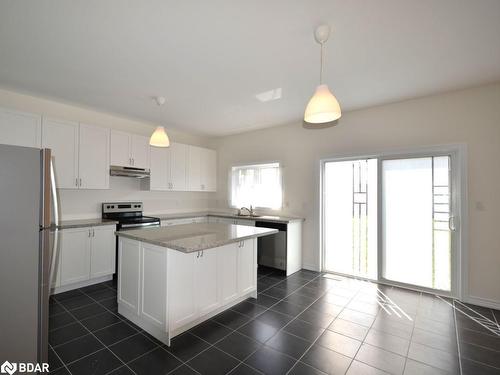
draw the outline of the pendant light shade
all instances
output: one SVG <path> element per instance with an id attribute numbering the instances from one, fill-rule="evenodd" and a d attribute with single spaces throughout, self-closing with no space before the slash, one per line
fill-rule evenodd
<path id="1" fill-rule="evenodd" d="M 326 84 L 322 84 L 317 87 L 313 96 L 309 101 L 304 114 L 304 121 L 308 123 L 317 124 L 326 123 L 334 121 L 341 117 L 341 108 L 336 98 L 330 91 Z"/>
<path id="2" fill-rule="evenodd" d="M 149 144 L 152 146 L 157 147 L 168 147 L 170 146 L 170 142 L 167 134 L 163 126 L 158 126 L 153 133 L 150 138 Z"/>
<path id="3" fill-rule="evenodd" d="M 308 103 L 304 113 L 304 122 L 312 124 L 323 124 L 332 122 L 339 119 L 341 116 L 341 110 L 340 105 L 336 98 L 329 89 L 327 85 L 323 83 L 323 73 L 324 57 L 323 48 L 330 34 L 330 27 L 327 25 L 320 25 L 315 31 L 315 40 L 321 45 L 320 66 L 320 83 L 317 87 L 313 96 Z"/>

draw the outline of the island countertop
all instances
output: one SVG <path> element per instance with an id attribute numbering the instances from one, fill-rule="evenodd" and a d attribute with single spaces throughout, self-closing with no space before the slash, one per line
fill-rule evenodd
<path id="1" fill-rule="evenodd" d="M 189 224 L 121 231 L 116 232 L 116 235 L 122 237 L 152 244 L 188 253 L 204 250 L 242 241 L 248 239 L 269 235 L 279 232 L 275 229 L 255 227 L 240 225 L 208 223 L 209 224 L 193 223 Z"/>

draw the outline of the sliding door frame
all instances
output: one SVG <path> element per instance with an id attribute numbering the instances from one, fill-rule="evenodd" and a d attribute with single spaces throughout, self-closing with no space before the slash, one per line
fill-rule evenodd
<path id="1" fill-rule="evenodd" d="M 373 281 L 380 283 L 399 287 L 457 298 L 463 300 L 468 294 L 468 247 L 468 227 L 467 170 L 467 148 L 465 144 L 446 144 L 426 147 L 411 147 L 403 149 L 395 149 L 369 153 L 357 154 L 337 154 L 320 160 L 320 179 L 319 210 L 320 227 L 319 231 L 320 243 L 320 269 L 325 272 L 325 231 L 323 227 L 325 215 L 324 208 L 324 181 L 325 163 L 334 162 L 377 158 L 377 204 L 378 208 L 377 219 L 377 260 L 378 280 L 373 280 L 356 277 L 358 279 Z M 455 233 L 451 236 L 452 240 L 451 246 L 453 252 L 451 268 L 451 291 L 449 292 L 392 281 L 383 278 L 383 264 L 382 201 L 382 187 L 381 170 L 382 160 L 413 158 L 451 155 L 451 177 L 450 184 L 453 189 L 451 207 L 455 210 L 451 213 L 454 217 Z M 330 272 L 344 276 L 351 276 L 343 274 Z"/>

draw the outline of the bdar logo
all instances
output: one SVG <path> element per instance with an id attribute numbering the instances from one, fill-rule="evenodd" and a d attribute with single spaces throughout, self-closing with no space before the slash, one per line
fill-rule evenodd
<path id="1" fill-rule="evenodd" d="M 16 372 L 17 368 L 17 364 L 15 363 L 10 363 L 9 361 L 5 361 L 1 366 L 0 368 L 0 372 L 3 373 L 7 373 L 11 375 L 12 375 Z"/>

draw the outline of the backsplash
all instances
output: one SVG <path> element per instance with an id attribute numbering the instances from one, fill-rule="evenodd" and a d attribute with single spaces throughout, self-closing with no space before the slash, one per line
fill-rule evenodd
<path id="1" fill-rule="evenodd" d="M 110 189 L 106 190 L 75 190 L 63 189 L 59 190 L 60 210 L 61 216 L 63 220 L 94 218 L 101 216 L 101 202 L 124 201 L 141 201 L 144 205 L 144 214 L 150 214 L 169 213 L 193 211 L 205 210 L 216 207 L 216 193 L 192 192 L 147 191 L 147 181 L 124 177 L 110 177 Z"/>

